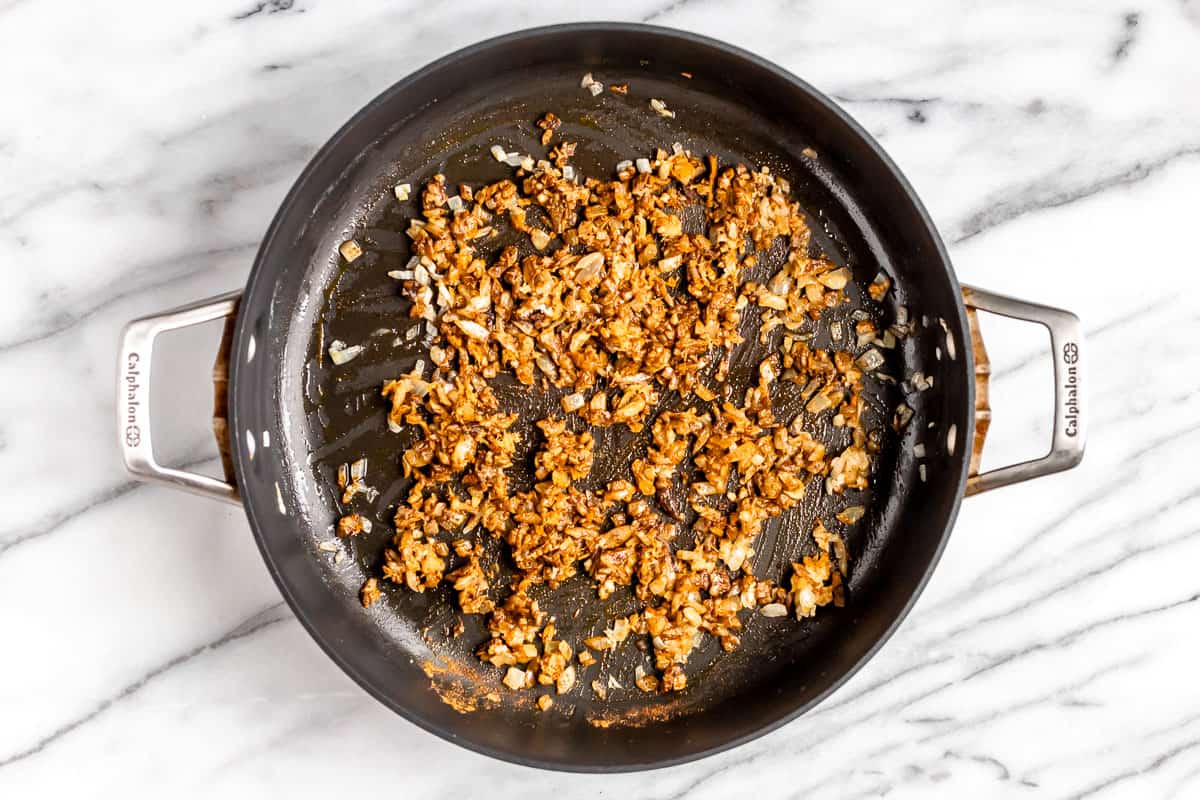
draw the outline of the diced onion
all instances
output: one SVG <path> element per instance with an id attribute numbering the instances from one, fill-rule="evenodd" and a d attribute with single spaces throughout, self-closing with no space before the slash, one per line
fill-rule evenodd
<path id="1" fill-rule="evenodd" d="M 541 371 L 547 375 L 552 380 L 556 380 L 558 375 L 558 370 L 554 363 L 548 356 L 543 353 L 539 353 L 534 359 L 535 363 Z"/>
<path id="2" fill-rule="evenodd" d="M 343 242 L 339 247 L 339 252 L 348 263 L 352 263 L 362 255 L 363 251 L 358 242 L 353 239 L 350 239 Z"/>
<path id="3" fill-rule="evenodd" d="M 806 410 L 810 413 L 816 414 L 833 407 L 833 402 L 827 393 L 820 393 L 813 396 L 806 405 Z"/>
<path id="4" fill-rule="evenodd" d="M 514 667 L 509 667 L 502 681 L 508 688 L 515 690 L 523 688 L 526 680 L 526 672 L 520 668 Z"/>
<path id="5" fill-rule="evenodd" d="M 861 520 L 865 513 L 865 508 L 859 504 L 845 508 L 836 515 L 837 520 L 845 524 L 853 524 Z"/>
<path id="6" fill-rule="evenodd" d="M 651 109 L 661 116 L 668 118 L 675 118 L 675 112 L 667 108 L 666 104 L 661 100 L 656 98 L 652 98 L 649 103 Z"/>
<path id="7" fill-rule="evenodd" d="M 603 269 L 604 263 L 604 257 L 601 253 L 593 252 L 585 255 L 576 263 L 576 280 L 589 280 L 599 276 Z"/>
<path id="8" fill-rule="evenodd" d="M 467 319 L 457 318 L 453 321 L 464 333 L 473 338 L 480 340 L 487 340 L 489 336 L 487 329 L 477 322 Z"/>
<path id="9" fill-rule="evenodd" d="M 885 360 L 876 348 L 870 348 L 857 358 L 857 362 L 863 370 L 868 372 L 876 370 L 884 364 Z"/>
<path id="10" fill-rule="evenodd" d="M 339 340 L 334 340 L 329 346 L 328 351 L 331 359 L 335 365 L 342 365 L 354 359 L 364 351 L 364 347 L 360 345 L 347 346 L 345 343 Z"/>
<path id="11" fill-rule="evenodd" d="M 777 618 L 787 616 L 787 607 L 779 602 L 767 604 L 761 607 L 759 611 L 762 616 L 770 618 Z"/>
<path id="12" fill-rule="evenodd" d="M 770 280 L 767 285 L 768 290 L 775 295 L 786 296 L 791 292 L 793 285 L 792 277 L 784 270 L 779 270 Z"/>
<path id="13" fill-rule="evenodd" d="M 845 288 L 851 277 L 849 270 L 843 267 L 823 274 L 817 277 L 818 282 L 824 286 L 835 291 Z"/>

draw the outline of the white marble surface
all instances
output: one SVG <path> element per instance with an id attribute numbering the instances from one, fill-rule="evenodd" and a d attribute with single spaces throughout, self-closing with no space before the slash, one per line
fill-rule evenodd
<path id="1" fill-rule="evenodd" d="M 693 0 L 533 4 L 220 0 L 166 5 L 140 0 L 105 4 L 3 0 L 0 12 L 0 260 L 6 280 L 0 308 L 0 658 L 0 796 L 204 796 L 355 794 L 454 798 L 527 794 L 534 779 L 557 795 L 635 798 L 766 796 L 1200 797 L 1200 579 L 1200 487 L 1195 466 L 1200 430 L 1196 229 L 1200 204 L 1200 3 L 1195 0 L 741 4 Z M 1076 310 L 1090 334 L 1092 437 L 1079 470 L 967 500 L 942 563 L 914 612 L 883 652 L 817 711 L 756 742 L 699 763 L 647 774 L 599 777 L 540 774 L 473 755 L 421 732 L 368 699 L 322 655 L 283 606 L 237 509 L 130 482 L 119 466 L 112 420 L 116 333 L 127 319 L 241 285 L 270 216 L 309 156 L 355 109 L 410 70 L 456 47 L 510 28 L 600 15 L 683 27 L 725 38 L 787 66 L 839 100 L 883 142 L 922 193 L 966 281 Z M 1035 331 L 999 323 L 988 328 L 996 370 L 991 464 L 1037 453 L 1048 439 L 1049 365 Z M 168 457 L 212 469 L 205 374 L 217 331 L 211 329 L 173 339 L 155 388 Z"/>

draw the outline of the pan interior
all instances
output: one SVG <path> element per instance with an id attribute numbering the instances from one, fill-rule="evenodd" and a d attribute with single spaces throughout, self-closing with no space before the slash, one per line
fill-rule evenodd
<path id="1" fill-rule="evenodd" d="M 955 286 L 937 240 L 902 184 L 839 114 L 798 84 L 722 45 L 652 28 L 539 31 L 453 56 L 392 89 L 353 120 L 312 164 L 280 212 L 252 276 L 239 343 L 254 335 L 273 357 L 238 367 L 234 399 L 237 423 L 275 431 L 281 445 L 240 460 L 248 505 L 268 562 L 297 613 L 342 666 L 382 700 L 433 731 L 494 755 L 568 769 L 624 768 L 684 759 L 748 737 L 818 699 L 859 663 L 902 614 L 936 557 L 957 502 L 970 423 L 969 361 Z M 418 210 L 419 186 L 440 171 L 452 185 L 493 181 L 512 173 L 490 155 L 490 146 L 541 156 L 535 120 L 549 110 L 564 120 L 556 138 L 580 143 L 573 163 L 584 175 L 609 176 L 615 163 L 679 143 L 696 154 L 716 153 L 723 165 L 765 166 L 789 179 L 825 255 L 850 267 L 860 287 L 883 269 L 896 285 L 878 318 L 888 325 L 904 304 L 916 321 L 916 334 L 889 355 L 888 373 L 901 377 L 918 369 L 935 377 L 935 390 L 905 399 L 917 412 L 907 429 L 885 438 L 863 521 L 849 531 L 851 571 L 846 609 L 824 608 L 813 621 L 771 620 L 746 612 L 741 649 L 726 654 L 708 637 L 689 659 L 689 688 L 676 695 L 648 695 L 632 688 L 635 668 L 653 661 L 631 643 L 580 672 L 577 688 L 546 714 L 532 708 L 536 693 L 505 691 L 498 672 L 472 655 L 485 636 L 478 618 L 465 617 L 465 633 L 449 637 L 457 606 L 445 586 L 419 595 L 393 587 L 367 612 L 358 606 L 357 589 L 380 567 L 395 504 L 407 488 L 398 460 L 412 436 L 389 434 L 379 386 L 429 356 L 406 336 L 409 306 L 385 272 L 403 267 L 410 255 L 404 229 Z M 599 602 L 590 577 L 578 576 L 557 589 L 534 592 L 572 645 L 637 607 L 628 591 Z M 815 480 L 804 503 L 766 528 L 757 546 L 754 574 L 782 581 L 790 561 L 811 550 L 811 521 L 853 501 L 830 502 Z M 375 502 L 351 504 L 375 523 L 373 530 L 342 543 L 343 559 L 321 550 L 341 512 L 334 483 L 337 466 L 366 456 L 367 482 L 381 491 Z M 597 430 L 595 481 L 624 476 L 646 438 Z M 523 440 L 537 444 L 530 425 L 557 407 L 557 394 L 501 390 L 502 400 L 522 413 Z M 733 380 L 739 397 L 764 352 L 752 334 L 735 355 Z M 337 368 L 320 354 L 335 339 L 367 348 L 353 363 Z M 587 70 L 606 84 L 629 83 L 629 94 L 592 96 L 578 84 Z M 901 399 L 898 387 L 875 383 L 866 392 L 881 399 L 868 424 L 886 425 L 881 409 Z M 366 243 L 367 255 L 346 267 L 337 257 L 337 245 L 351 235 Z M 610 676 L 623 687 L 600 702 L 587 685 Z M 662 99 L 677 117 L 663 119 L 648 108 L 650 97 Z M 917 440 L 926 444 L 924 482 L 910 448 Z M 412 183 L 413 201 L 397 202 L 391 187 Z M 960 433 L 954 453 L 944 442 L 950 424 Z M 753 277 L 761 279 L 779 265 L 768 257 Z M 844 318 L 861 303 L 854 301 L 825 318 Z M 946 337 L 958 341 L 956 361 L 946 357 Z M 816 346 L 829 346 L 828 325 L 821 324 Z M 819 433 L 830 444 L 843 442 L 832 428 Z M 789 397 L 775 402 L 786 420 Z"/>

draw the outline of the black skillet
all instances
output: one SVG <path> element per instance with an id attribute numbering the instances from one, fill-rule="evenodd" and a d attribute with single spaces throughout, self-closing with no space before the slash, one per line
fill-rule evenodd
<path id="1" fill-rule="evenodd" d="M 297 617 L 331 658 L 379 701 L 431 732 L 484 754 L 539 767 L 583 771 L 635 770 L 679 763 L 732 747 L 769 731 L 817 704 L 853 674 L 883 643 L 909 610 L 939 559 L 963 495 L 1075 466 L 1084 448 L 1079 320 L 1066 312 L 960 287 L 936 230 L 906 180 L 868 134 L 832 102 L 793 75 L 745 51 L 693 34 L 642 25 L 595 23 L 533 29 L 485 41 L 445 57 L 399 82 L 365 107 L 322 148 L 292 188 L 267 232 L 244 291 L 130 323 L 123 339 L 118 418 L 126 464 L 136 476 L 243 503 L 266 564 Z M 860 287 L 884 270 L 895 285 L 882 306 L 852 301 L 886 325 L 908 317 L 914 332 L 890 355 L 886 370 L 900 379 L 918 370 L 934 378 L 934 388 L 918 394 L 877 382 L 871 392 L 890 404 L 903 399 L 916 413 L 901 433 L 888 435 L 871 488 L 861 499 L 870 511 L 848 536 L 852 561 L 847 604 L 801 623 L 749 614 L 741 649 L 721 657 L 712 641 L 698 649 L 688 664 L 689 686 L 680 694 L 648 695 L 631 688 L 636 667 L 650 658 L 634 645 L 581 672 L 576 688 L 546 713 L 533 708 L 534 693 L 504 691 L 497 672 L 470 654 L 482 637 L 475 620 L 453 638 L 454 607 L 446 593 L 391 590 L 367 612 L 358 604 L 357 589 L 378 567 L 394 502 L 404 488 L 396 462 L 406 436 L 387 434 L 378 387 L 425 355 L 405 340 L 407 306 L 385 273 L 408 260 L 404 221 L 416 209 L 391 194 L 396 183 L 421 184 L 436 172 L 477 185 L 510 172 L 490 156 L 490 145 L 541 155 L 534 121 L 548 110 L 565 120 L 558 137 L 580 142 L 575 164 L 584 174 L 608 176 L 614 164 L 678 142 L 696 153 L 716 153 L 723 164 L 765 165 L 789 178 L 825 253 L 851 268 Z M 228 482 L 159 466 L 152 455 L 148 404 L 153 338 L 160 332 L 227 316 L 228 389 L 221 360 L 217 394 L 219 440 L 231 453 Z M 974 307 L 1044 324 L 1052 336 L 1056 384 L 1054 445 L 1043 459 L 976 475 L 986 422 L 986 360 L 972 324 Z M 372 534 L 351 540 L 341 561 L 323 549 L 340 509 L 331 489 L 336 465 L 366 455 L 369 482 L 382 492 L 369 509 L 377 524 Z M 598 632 L 614 615 L 634 609 L 627 594 L 600 603 L 588 578 L 580 577 L 540 595 L 568 642 Z M 769 528 L 759 542 L 755 573 L 780 579 L 788 561 L 804 551 L 813 517 L 831 511 L 816 482 L 803 505 Z M 639 442 L 607 432 L 596 476 L 623 474 Z M 501 391 L 526 424 L 552 408 L 556 396 Z M 333 338 L 369 345 L 363 356 L 339 368 L 318 356 Z M 734 391 L 740 391 L 761 354 L 752 345 L 735 352 Z M 352 235 L 367 243 L 367 255 L 347 269 L 336 246 Z M 579 86 L 586 71 L 607 85 L 629 83 L 629 93 L 592 95 Z M 601 702 L 588 685 L 601 674 L 622 685 Z M 649 98 L 661 98 L 677 117 L 669 120 L 650 111 Z"/>

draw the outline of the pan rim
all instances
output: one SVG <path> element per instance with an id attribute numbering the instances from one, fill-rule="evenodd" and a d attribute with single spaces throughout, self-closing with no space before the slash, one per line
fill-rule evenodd
<path id="1" fill-rule="evenodd" d="M 250 271 L 243 297 L 256 297 L 272 277 L 263 264 L 280 233 L 280 229 L 314 173 L 339 149 L 339 145 L 378 105 L 467 55 L 542 37 L 596 33 L 636 33 L 674 39 L 690 45 L 718 50 L 744 61 L 803 92 L 832 115 L 872 153 L 906 197 L 932 244 L 956 297 L 961 297 L 961 289 L 940 233 L 910 182 L 876 140 L 852 117 L 826 95 L 783 67 L 738 46 L 693 32 L 643 23 L 593 21 L 532 27 L 481 40 L 436 59 L 399 80 L 367 103 L 333 134 L 305 166 L 282 201 L 263 238 Z M 715 745 L 668 758 L 639 762 L 632 760 L 608 764 L 578 763 L 542 758 L 482 744 L 419 716 L 366 676 L 316 625 L 296 598 L 282 568 L 262 535 L 261 512 L 243 491 L 243 506 L 258 548 L 274 583 L 302 626 L 324 653 L 364 691 L 402 718 L 439 738 L 477 753 L 520 766 L 572 773 L 601 774 L 647 771 L 681 765 L 731 750 L 776 730 L 818 706 L 855 676 L 889 641 L 912 610 L 939 563 L 957 519 L 966 486 L 970 460 L 963 458 L 946 524 L 928 561 L 909 596 L 879 637 L 850 666 L 813 697 L 767 718 L 753 729 Z M 244 368 L 241 358 L 231 358 L 229 387 L 231 427 L 234 431 L 243 429 L 238 377 Z M 245 304 L 237 320 L 232 353 L 245 352 L 253 325 Z M 236 446 L 232 448 L 235 471 L 240 487 L 253 472 L 246 451 Z M 966 310 L 961 300 L 955 305 L 960 330 L 967 330 Z M 974 408 L 975 384 L 968 380 L 965 387 L 967 408 Z M 965 442 L 974 440 L 974 414 L 967 413 Z M 966 347 L 964 363 L 967 376 L 974 373 L 974 354 Z"/>

